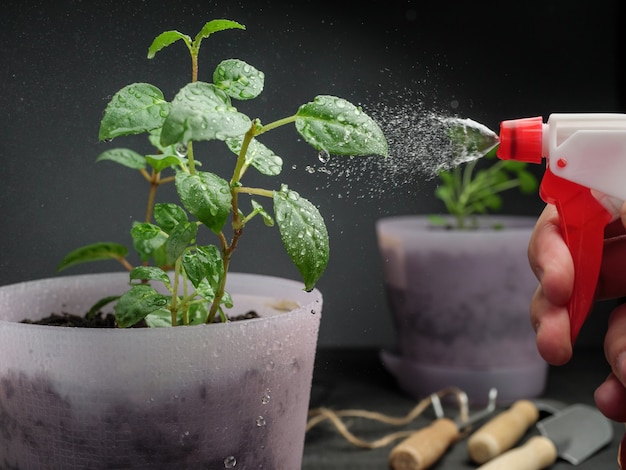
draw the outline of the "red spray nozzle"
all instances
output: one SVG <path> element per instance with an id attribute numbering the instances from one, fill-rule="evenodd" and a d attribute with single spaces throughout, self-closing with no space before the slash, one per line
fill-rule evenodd
<path id="1" fill-rule="evenodd" d="M 497 153 L 498 158 L 505 160 L 513 160 L 531 163 L 541 163 L 543 155 L 543 124 L 542 117 L 534 117 L 521 119 L 502 121 L 500 127 L 500 143 Z"/>

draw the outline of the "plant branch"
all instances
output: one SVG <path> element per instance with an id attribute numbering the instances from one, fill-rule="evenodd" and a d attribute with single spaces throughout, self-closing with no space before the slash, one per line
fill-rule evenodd
<path id="1" fill-rule="evenodd" d="M 274 194 L 274 191 L 260 188 L 246 187 L 234 187 L 234 192 L 238 193 L 242 193 L 252 195 L 257 195 L 272 198 Z"/>
<path id="2" fill-rule="evenodd" d="M 281 126 L 289 124 L 296 121 L 297 117 L 298 116 L 294 115 L 289 117 L 281 119 L 265 125 L 257 132 L 257 136 L 263 133 Z"/>

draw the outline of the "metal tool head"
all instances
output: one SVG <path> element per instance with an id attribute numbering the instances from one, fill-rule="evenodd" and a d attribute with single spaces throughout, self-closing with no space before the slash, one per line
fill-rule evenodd
<path id="1" fill-rule="evenodd" d="M 576 404 L 568 407 L 551 416 L 537 423 L 537 427 L 543 436 L 551 440 L 557 448 L 559 457 L 575 465 L 587 459 L 606 445 L 611 442 L 613 435 L 613 428 L 611 422 L 593 407 L 582 404 Z"/>

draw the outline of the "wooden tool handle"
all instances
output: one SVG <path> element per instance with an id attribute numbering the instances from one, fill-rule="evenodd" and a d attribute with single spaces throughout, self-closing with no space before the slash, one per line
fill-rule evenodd
<path id="1" fill-rule="evenodd" d="M 519 400 L 512 405 L 509 409 L 501 413 L 477 430 L 468 440 L 467 447 L 470 458 L 477 464 L 483 464 L 513 447 L 521 438 L 532 424 L 538 420 L 539 416 L 539 412 L 536 406 L 531 402 L 527 400 Z"/>
<path id="2" fill-rule="evenodd" d="M 459 430 L 456 424 L 451 420 L 447 418 L 440 418 L 427 427 L 420 430 L 411 435 L 392 449 L 389 459 L 390 467 L 394 470 L 420 470 L 427 469 L 441 457 L 453 442 L 457 440 L 459 436 Z"/>
<path id="3" fill-rule="evenodd" d="M 543 469 L 554 463 L 557 458 L 557 450 L 555 446 L 548 438 L 541 436 L 535 436 L 531 438 L 522 446 L 509 451 L 492 460 L 478 468 L 478 470 L 538 470 Z"/>

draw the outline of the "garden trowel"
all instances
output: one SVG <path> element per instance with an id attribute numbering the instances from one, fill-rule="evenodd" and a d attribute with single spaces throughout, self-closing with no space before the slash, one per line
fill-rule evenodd
<path id="1" fill-rule="evenodd" d="M 578 464 L 587 459 L 610 442 L 613 436 L 613 428 L 609 420 L 602 415 L 598 410 L 588 405 L 576 404 L 568 407 L 554 415 L 537 423 L 537 427 L 542 436 L 533 436 L 523 445 L 507 452 L 481 466 L 478 470 L 540 470 L 552 464 L 559 457 L 574 465 Z"/>
<path id="2" fill-rule="evenodd" d="M 483 464 L 514 447 L 530 428 L 540 419 L 557 413 L 566 407 L 565 403 L 547 399 L 531 400 L 522 399 L 515 402 L 506 410 L 497 415 L 486 423 L 471 435 L 467 442 L 468 453 L 473 462 L 477 464 Z"/>

